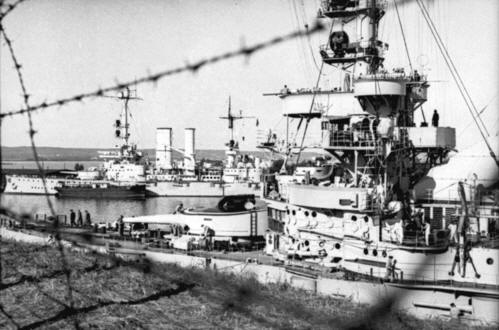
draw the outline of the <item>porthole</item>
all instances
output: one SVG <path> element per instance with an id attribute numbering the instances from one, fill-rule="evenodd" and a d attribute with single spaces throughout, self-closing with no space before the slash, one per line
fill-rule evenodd
<path id="1" fill-rule="evenodd" d="M 340 243 L 336 243 L 335 246 L 336 249 L 340 249 L 341 247 Z"/>
<path id="2" fill-rule="evenodd" d="M 294 210 L 292 210 L 292 215 L 296 215 L 296 211 Z"/>
<path id="3" fill-rule="evenodd" d="M 368 255 L 368 249 L 366 248 L 365 247 L 364 251 L 363 251 L 365 255 Z"/>
<path id="4" fill-rule="evenodd" d="M 493 260 L 492 258 L 487 258 L 486 262 L 487 262 L 488 265 L 492 265 L 494 261 Z"/>
<path id="5" fill-rule="evenodd" d="M 384 251 L 383 250 L 382 255 L 385 259 L 387 257 L 387 253 L 388 252 Z"/>
<path id="6" fill-rule="evenodd" d="M 311 215 L 313 216 L 311 217 L 316 217 L 317 215 L 318 214 L 314 211 L 312 211 Z"/>
<path id="7" fill-rule="evenodd" d="M 305 240 L 304 245 L 308 247 L 310 244 L 311 243 L 307 240 Z"/>
<path id="8" fill-rule="evenodd" d="M 289 216 L 290 213 L 290 210 L 288 209 L 287 208 L 286 212 Z"/>
<path id="9" fill-rule="evenodd" d="M 372 252 L 373 256 L 375 256 L 375 258 L 378 254 L 377 250 L 375 248 Z"/>
<path id="10" fill-rule="evenodd" d="M 309 212 L 307 211 L 305 211 L 304 214 L 307 218 L 309 216 Z"/>
<path id="11" fill-rule="evenodd" d="M 321 248 L 324 247 L 325 243 L 324 241 L 320 241 L 319 244 L 319 245 Z"/>
<path id="12" fill-rule="evenodd" d="M 351 218 L 352 221 L 357 221 L 357 218 L 354 214 Z"/>
<path id="13" fill-rule="evenodd" d="M 363 221 L 367 223 L 369 220 L 370 219 L 366 216 L 365 215 L 363 219 L 365 220 Z"/>

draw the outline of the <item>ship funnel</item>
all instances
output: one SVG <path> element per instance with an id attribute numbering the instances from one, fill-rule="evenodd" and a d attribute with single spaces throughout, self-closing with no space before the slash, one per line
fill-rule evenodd
<path id="1" fill-rule="evenodd" d="M 161 127 L 156 129 L 156 168 L 162 170 L 160 169 L 168 170 L 172 169 L 172 129 L 168 127 Z"/>
<path id="2" fill-rule="evenodd" d="M 185 170 L 194 172 L 195 166 L 195 128 L 186 128 L 185 131 L 185 147 L 184 164 L 184 168 Z"/>

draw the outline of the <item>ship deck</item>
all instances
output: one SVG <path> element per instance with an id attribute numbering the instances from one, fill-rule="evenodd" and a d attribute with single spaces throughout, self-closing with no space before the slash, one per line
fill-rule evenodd
<path id="1" fill-rule="evenodd" d="M 62 239 L 69 242 L 75 246 L 97 246 L 106 247 L 109 253 L 110 246 L 117 253 L 139 254 L 144 251 L 149 251 L 172 254 L 237 261 L 244 263 L 250 262 L 265 265 L 285 267 L 286 271 L 303 277 L 314 278 L 318 276 L 325 278 L 378 283 L 384 283 L 388 285 L 407 289 L 420 290 L 429 290 L 445 292 L 450 292 L 488 298 L 499 299 L 499 285 L 492 285 L 471 283 L 448 280 L 432 281 L 398 279 L 390 282 L 380 278 L 364 275 L 341 269 L 333 269 L 320 265 L 315 261 L 300 260 L 294 257 L 284 261 L 279 261 L 264 253 L 263 246 L 248 249 L 211 251 L 196 249 L 187 251 L 175 249 L 161 244 L 161 240 L 149 238 L 145 240 L 128 236 L 120 236 L 118 232 L 112 231 L 105 233 L 95 233 L 89 228 L 75 228 L 62 226 L 56 229 Z M 54 233 L 55 229 L 49 222 L 28 222 L 23 228 L 17 227 L 8 229 L 18 231 L 37 236 L 46 237 Z"/>

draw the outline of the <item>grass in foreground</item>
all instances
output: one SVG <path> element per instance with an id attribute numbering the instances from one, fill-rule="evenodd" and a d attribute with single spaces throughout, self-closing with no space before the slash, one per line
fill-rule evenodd
<path id="1" fill-rule="evenodd" d="M 127 329 L 131 328 L 162 329 L 333 329 L 341 328 L 376 329 L 460 329 L 466 327 L 455 322 L 433 320 L 423 321 L 404 314 L 387 312 L 381 317 L 374 318 L 369 316 L 369 309 L 346 300 L 319 296 L 290 288 L 285 285 L 262 285 L 252 278 L 244 279 L 234 276 L 196 269 L 187 269 L 172 265 L 157 265 L 144 262 L 125 262 L 111 257 L 94 254 L 80 254 L 73 252 L 65 252 L 70 272 L 64 270 L 60 252 L 54 248 L 1 241 L 2 280 L 0 291 L 0 328 L 43 329 L 73 328 L 77 326 L 84 329 Z M 68 290 L 68 278 L 73 290 Z"/>

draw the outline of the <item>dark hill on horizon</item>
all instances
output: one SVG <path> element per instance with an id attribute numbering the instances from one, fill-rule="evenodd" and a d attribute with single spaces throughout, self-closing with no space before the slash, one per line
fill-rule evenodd
<path id="1" fill-rule="evenodd" d="M 53 147 L 37 147 L 37 150 L 40 160 L 47 161 L 89 161 L 98 159 L 98 151 L 111 151 L 117 149 L 87 148 L 75 148 Z M 2 146 L 2 161 L 33 161 L 34 159 L 31 147 L 24 146 L 16 147 L 8 147 Z M 196 149 L 196 159 L 222 160 L 225 159 L 225 151 L 220 149 Z M 152 147 L 148 149 L 139 149 L 150 159 L 154 161 L 155 151 Z M 242 154 L 250 154 L 264 157 L 266 153 L 259 151 L 242 151 Z M 175 159 L 181 159 L 182 155 L 174 150 L 173 155 Z"/>

